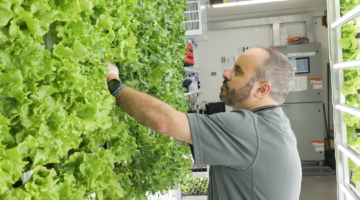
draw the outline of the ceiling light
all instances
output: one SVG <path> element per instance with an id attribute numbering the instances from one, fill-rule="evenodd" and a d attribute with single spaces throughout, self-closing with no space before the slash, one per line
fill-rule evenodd
<path id="1" fill-rule="evenodd" d="M 232 2 L 220 4 L 211 5 L 216 8 L 219 7 L 237 6 L 242 5 L 248 5 L 255 4 L 266 3 L 282 1 L 286 1 L 284 0 L 253 0 L 249 1 L 246 1 Z"/>

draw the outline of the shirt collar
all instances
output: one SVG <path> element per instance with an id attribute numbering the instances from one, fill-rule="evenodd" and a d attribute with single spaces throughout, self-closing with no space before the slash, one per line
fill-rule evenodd
<path id="1" fill-rule="evenodd" d="M 252 112 L 256 112 L 267 109 L 281 107 L 278 105 L 268 105 L 270 106 L 265 106 L 256 108 L 252 110 L 250 111 Z"/>

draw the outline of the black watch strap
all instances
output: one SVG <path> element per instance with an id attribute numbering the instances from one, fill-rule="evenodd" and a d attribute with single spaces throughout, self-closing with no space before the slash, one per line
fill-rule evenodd
<path id="1" fill-rule="evenodd" d="M 116 79 L 112 79 L 111 81 L 107 83 L 108 87 L 109 90 L 111 94 L 113 93 L 121 86 L 122 82 Z"/>
<path id="2" fill-rule="evenodd" d="M 122 83 L 120 83 L 117 87 L 112 90 L 110 90 L 110 94 L 113 94 L 120 86 L 121 88 Z"/>

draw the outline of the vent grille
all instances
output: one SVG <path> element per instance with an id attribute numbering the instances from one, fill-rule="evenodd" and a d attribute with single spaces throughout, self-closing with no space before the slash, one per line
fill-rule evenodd
<path id="1" fill-rule="evenodd" d="M 190 21 L 199 20 L 199 13 L 196 11 L 197 12 L 185 13 L 185 15 L 188 19 Z"/>
<path id="2" fill-rule="evenodd" d="M 196 30 L 200 29 L 200 24 L 199 7 L 199 0 L 188 0 L 188 7 L 185 13 L 184 14 L 188 19 L 188 21 L 184 22 L 187 30 Z"/>
<path id="3" fill-rule="evenodd" d="M 196 30 L 200 28 L 199 22 L 187 22 L 186 24 L 185 22 L 186 30 Z"/>
<path id="4" fill-rule="evenodd" d="M 205 38 L 202 40 L 206 41 L 207 39 L 206 33 L 208 29 L 207 25 L 206 12 L 207 8 L 206 3 L 207 5 L 208 0 L 188 0 L 187 5 L 187 9 L 184 13 L 184 15 L 187 19 L 188 20 L 183 22 L 186 28 L 186 32 L 185 34 L 190 37 L 195 35 L 197 39 Z"/>
<path id="5" fill-rule="evenodd" d="M 192 1 L 191 4 L 188 0 L 188 7 L 186 11 L 198 11 L 199 9 L 198 5 L 198 1 Z"/>

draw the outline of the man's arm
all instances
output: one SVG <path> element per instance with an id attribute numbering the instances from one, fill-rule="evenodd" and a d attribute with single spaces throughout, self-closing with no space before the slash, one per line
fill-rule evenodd
<path id="1" fill-rule="evenodd" d="M 144 93 L 138 91 L 129 87 L 125 87 L 117 94 L 116 98 L 117 104 L 122 108 L 130 115 L 144 125 L 149 127 L 159 133 L 163 135 L 167 135 L 182 141 L 192 144 L 192 139 L 189 122 L 186 114 L 180 112 L 174 109 L 169 105 L 164 102 Z M 110 74 L 107 78 L 108 83 L 111 79 L 120 79 L 114 74 Z"/>

